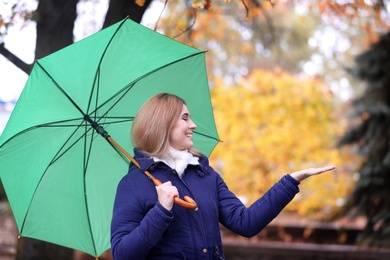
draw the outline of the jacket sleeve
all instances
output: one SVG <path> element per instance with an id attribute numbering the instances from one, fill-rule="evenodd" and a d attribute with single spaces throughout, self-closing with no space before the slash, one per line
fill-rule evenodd
<path id="1" fill-rule="evenodd" d="M 289 175 L 285 175 L 259 199 L 247 208 L 227 187 L 224 181 L 220 178 L 218 185 L 219 208 L 221 224 L 232 231 L 242 236 L 249 237 L 256 235 L 276 217 L 282 210 L 294 197 L 299 191 L 298 186 L 299 182 Z"/>
<path id="2" fill-rule="evenodd" d="M 141 197 L 137 187 L 132 181 L 125 177 L 121 181 L 118 186 L 115 200 L 111 225 L 111 244 L 113 257 L 115 260 L 130 259 L 142 259 L 146 257 L 150 251 L 160 240 L 165 230 L 167 229 L 173 218 L 173 214 L 162 206 L 158 202 L 147 211 L 144 201 Z"/>

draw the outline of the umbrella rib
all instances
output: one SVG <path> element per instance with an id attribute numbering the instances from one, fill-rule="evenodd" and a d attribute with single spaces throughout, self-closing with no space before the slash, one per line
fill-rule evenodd
<path id="1" fill-rule="evenodd" d="M 37 190 L 49 167 L 53 164 L 59 159 L 68 151 L 78 142 L 83 138 L 84 138 L 84 146 L 86 146 L 86 139 L 87 133 L 91 131 L 93 128 L 88 128 L 86 123 L 84 125 L 86 129 L 85 133 L 75 140 L 66 150 L 61 153 L 60 152 L 74 135 L 77 131 L 82 125 L 78 124 L 80 125 L 71 125 L 73 126 L 77 126 L 77 127 L 64 143 L 58 151 L 54 156 L 50 163 L 49 163 L 37 184 L 32 196 L 32 198 L 34 197 Z M 55 127 L 57 126 L 43 124 L 38 127 L 38 126 L 30 128 L 29 129 L 37 128 L 42 127 Z M 21 227 L 21 235 L 23 232 L 24 227 L 26 219 L 26 218 L 24 218 Z M 91 224 L 88 217 L 88 225 L 89 225 L 92 237 L 93 237 L 91 226 Z M 96 246 L 94 240 L 93 238 L 93 245 L 96 255 Z M 96 138 L 94 130 L 93 132 L 92 130 L 92 139 Z M 86 164 L 87 165 L 84 160 L 84 174 L 85 176 L 86 168 Z M 86 204 L 86 210 L 88 216 L 90 214 L 89 213 L 87 205 Z M 32 203 L 30 203 L 26 212 L 28 212 L 30 208 L 31 204 Z M 86 190 L 85 183 L 84 181 L 84 190 Z M 90 148 L 92 144 L 92 142 L 91 141 L 90 144 Z M 84 193 L 85 195 L 83 196 L 87 197 L 86 193 Z M 63 122 L 70 121 L 72 120 L 67 120 Z M 88 158 L 90 154 L 91 153 L 88 153 Z M 85 160 L 85 156 L 84 154 L 84 158 Z M 83 150 L 86 151 L 86 149 Z M 28 215 L 27 213 L 26 216 Z"/>
<path id="2" fill-rule="evenodd" d="M 75 133 L 80 126 L 80 125 L 75 124 L 77 125 L 70 125 L 73 126 L 77 126 L 77 129 L 71 134 L 67 140 L 53 157 L 53 158 L 46 168 L 40 179 L 37 184 L 31 198 L 33 198 L 35 195 L 41 182 L 46 174 L 48 168 L 72 147 L 74 146 L 74 144 L 78 142 L 82 137 L 79 138 L 59 156 L 60 152 L 62 149 L 68 142 Z M 42 127 L 58 127 L 48 124 L 43 124 L 41 125 L 35 126 L 27 129 L 17 134 L 18 135 L 29 130 Z M 24 227 L 26 219 L 26 218 L 28 214 L 25 214 L 25 217 L 21 226 L 20 231 L 21 235 L 23 232 Z M 26 212 L 29 212 L 33 199 L 31 199 L 27 209 Z M 72 120 L 65 120 L 63 121 L 59 121 L 55 123 L 74 121 Z M 16 135 L 12 137 L 13 139 Z M 60 126 L 63 127 L 63 125 Z M 76 120 L 78 119 L 73 119 Z"/>
<path id="3" fill-rule="evenodd" d="M 199 51 L 201 52 L 194 53 L 185 57 L 183 57 L 172 62 L 159 67 L 141 76 L 129 83 L 115 94 L 116 95 L 113 95 L 104 102 L 99 106 L 96 106 L 95 110 L 90 113 L 92 114 L 96 114 L 97 110 L 98 110 L 105 105 L 110 101 L 116 97 L 121 93 L 123 93 L 121 97 L 119 97 L 117 101 L 108 109 L 107 110 L 105 114 L 107 114 L 131 89 L 135 86 L 138 81 L 158 71 L 174 64 L 190 58 L 199 55 L 206 53 L 203 51 Z"/>
<path id="4" fill-rule="evenodd" d="M 105 119 L 114 119 L 114 121 L 105 122 L 101 123 L 105 125 L 107 124 L 111 124 L 120 123 L 126 122 L 133 121 L 134 117 L 108 117 L 105 116 L 101 117 L 97 117 L 98 120 L 100 120 L 104 118 Z"/>
<path id="5" fill-rule="evenodd" d="M 98 117 L 95 119 L 97 123 L 98 121 L 99 123 L 99 125 L 103 125 L 107 126 L 108 125 L 121 123 L 134 121 L 132 120 L 135 118 L 131 117 L 127 117 L 129 118 L 123 117 L 123 119 L 122 120 L 118 120 L 122 118 L 120 117 L 116 117 L 118 118 L 112 117 L 106 117 L 102 116 L 104 117 Z M 105 120 L 104 122 L 99 122 L 103 119 L 117 119 L 113 121 L 109 121 Z"/>
<path id="6" fill-rule="evenodd" d="M 92 101 L 94 90 L 95 92 L 95 82 L 97 82 L 96 93 L 94 109 L 92 113 L 94 114 L 93 118 L 96 118 L 97 109 L 99 97 L 100 85 L 100 67 L 104 56 L 106 52 L 107 48 L 109 44 L 108 44 L 105 49 L 99 62 L 96 73 L 95 72 L 95 77 L 93 81 L 93 84 L 90 95 L 87 110 L 87 114 L 89 114 L 88 110 L 89 112 L 90 110 Z M 110 43 L 112 39 L 111 37 L 110 41 Z"/>
<path id="7" fill-rule="evenodd" d="M 103 118 L 116 118 L 114 117 L 106 117 L 106 116 L 117 104 L 131 89 L 132 88 L 124 88 L 115 95 L 102 104 L 93 111 L 92 114 L 94 114 L 94 118 L 96 122 L 98 122 Z M 96 116 L 97 110 L 99 109 L 106 104 L 116 96 L 118 95 L 123 91 L 122 95 L 120 96 L 116 102 L 114 102 L 112 106 L 108 108 L 106 112 L 100 117 L 99 121 L 96 121 L 97 117 Z M 128 118 L 132 120 L 135 117 L 130 117 Z"/>
<path id="8" fill-rule="evenodd" d="M 66 126 L 71 127 L 77 127 L 73 132 L 67 139 L 58 151 L 53 157 L 53 158 L 46 168 L 45 172 L 44 172 L 39 180 L 33 193 L 32 197 L 34 197 L 37 190 L 49 167 L 62 157 L 67 152 L 79 141 L 84 138 L 84 145 L 86 148 L 87 144 L 86 138 L 88 132 L 92 131 L 92 135 L 91 139 L 95 139 L 98 135 L 96 135 L 92 128 L 87 127 L 87 122 L 84 125 L 86 129 L 85 133 L 78 138 L 71 144 L 70 144 L 68 148 L 61 153 L 60 152 L 68 143 L 75 134 L 79 128 L 83 126 L 79 124 L 69 125 L 52 125 L 57 123 L 68 122 L 76 120 L 81 120 L 79 119 L 73 119 L 71 120 L 67 120 L 54 122 L 49 124 L 44 124 L 32 127 L 29 128 L 19 133 L 13 137 L 6 141 L 7 142 L 18 135 L 22 133 L 36 128 L 45 127 L 62 127 Z M 128 159 L 114 147 L 118 153 L 128 164 L 130 163 Z M 24 227 L 26 219 L 25 217 L 21 226 L 21 235 L 23 232 Z M 85 162 L 89 160 L 84 160 L 84 176 L 87 169 L 87 165 L 89 165 Z M 90 229 L 92 233 L 91 224 L 88 217 L 88 224 Z M 86 205 L 86 210 L 88 216 L 89 214 L 88 205 Z M 96 247 L 93 241 L 93 245 L 96 254 Z M 84 190 L 86 190 L 86 184 L 84 181 Z M 26 212 L 28 212 L 30 208 L 31 204 L 30 204 Z M 89 152 L 92 146 L 92 142 L 90 142 L 90 147 Z M 91 153 L 88 152 L 88 159 Z M 85 154 L 83 158 L 86 158 Z M 85 197 L 87 196 L 85 191 Z M 88 150 L 85 148 L 84 151 Z M 130 119 L 126 121 L 131 121 Z"/>
<path id="9" fill-rule="evenodd" d="M 116 146 L 110 141 L 108 139 L 109 135 L 107 131 L 100 125 L 97 122 L 93 121 L 92 120 L 88 115 L 87 117 L 86 115 L 85 120 L 90 123 L 92 127 L 96 130 L 96 134 L 97 133 L 107 140 L 108 142 L 114 149 L 122 158 L 128 164 L 130 163 L 130 159 Z M 124 120 L 121 122 L 126 122 L 131 121 L 133 120 Z M 122 117 L 109 117 L 112 118 L 124 118 Z M 106 122 L 103 124 L 112 124 L 110 123 L 106 123 Z"/>
<path id="10" fill-rule="evenodd" d="M 93 114 L 94 121 L 96 122 L 99 96 L 100 88 L 100 67 L 108 48 L 117 34 L 119 30 L 123 25 L 128 18 L 124 19 L 113 34 L 108 43 L 102 55 L 98 64 L 97 69 L 90 94 L 88 105 L 87 112 L 85 115 L 84 113 L 84 118 L 86 118 L 92 102 L 93 94 L 95 90 L 95 85 L 96 87 L 96 95 L 95 99 L 94 110 L 91 114 Z M 91 223 L 89 217 L 88 218 L 88 223 L 91 234 L 93 246 L 96 255 L 96 245 L 92 228 Z M 89 216 L 89 210 L 87 198 L 86 185 L 84 180 L 84 190 L 87 215 Z M 85 174 L 88 166 L 87 162 L 84 162 L 84 174 Z M 92 143 L 91 141 L 90 146 L 88 152 L 88 157 L 90 156 L 90 152 L 92 148 Z M 106 115 L 113 107 L 113 106 L 108 110 L 103 114 Z M 84 138 L 84 145 L 86 145 L 86 138 Z M 95 132 L 93 130 L 93 133 L 92 138 Z M 98 120 L 100 121 L 103 117 L 102 117 Z M 97 83 L 97 85 L 94 84 Z M 85 121 L 88 122 L 88 120 Z M 84 157 L 85 159 L 85 154 Z"/>
<path id="11" fill-rule="evenodd" d="M 82 110 L 65 91 L 57 82 L 48 72 L 39 62 L 39 60 L 37 60 L 36 63 L 43 71 L 52 81 L 57 88 L 63 93 L 65 97 L 67 97 L 70 102 L 80 111 L 83 116 L 84 114 L 84 112 Z"/>
<path id="12" fill-rule="evenodd" d="M 78 118 L 73 118 L 75 119 L 71 119 L 42 124 L 33 126 L 25 129 L 20 132 L 17 133 L 4 142 L 0 147 L 4 146 L 9 142 L 21 135 L 27 132 L 38 128 L 47 127 L 47 128 L 51 127 L 56 128 L 54 127 L 79 127 L 82 125 L 78 124 L 62 124 L 64 123 L 83 120 L 84 119 Z M 104 125 L 107 125 L 126 122 L 132 121 L 135 117 L 104 117 L 104 119 L 113 119 L 113 121 L 101 123 Z M 82 136 L 73 143 L 67 150 L 63 152 L 63 154 L 67 152 L 72 146 L 80 140 L 83 136 Z M 65 145 L 78 129 L 78 128 L 70 135 L 70 136 L 68 140 L 65 143 Z M 58 153 L 55 157 L 60 158 L 61 156 L 57 157 Z M 62 146 L 60 150 L 63 148 Z M 52 163 L 54 162 L 56 161 L 52 161 Z"/>
<path id="13" fill-rule="evenodd" d="M 85 176 L 88 166 L 90 155 L 91 155 L 92 145 L 93 141 L 89 142 L 89 147 L 87 150 L 87 137 L 86 133 L 93 129 L 94 128 L 89 128 L 87 125 L 87 121 L 85 125 L 84 124 L 85 129 L 85 133 L 81 138 L 85 139 L 84 140 L 84 148 L 85 154 L 88 150 L 87 157 L 84 153 L 84 167 L 83 172 L 84 170 L 84 176 Z M 91 140 L 95 139 L 98 135 L 95 135 L 95 131 L 92 131 Z M 84 184 L 84 191 L 85 189 L 86 191 L 85 187 L 86 188 Z"/>
<path id="14" fill-rule="evenodd" d="M 70 122 L 78 120 L 78 121 L 82 119 L 78 118 L 74 118 L 76 119 L 72 119 L 60 121 L 38 125 L 25 129 L 22 131 L 16 134 L 7 140 L 2 146 L 6 145 L 9 142 L 16 137 L 34 129 L 46 127 L 46 128 L 53 127 L 53 128 L 58 127 L 77 127 L 69 136 L 67 140 L 64 143 L 59 150 L 60 151 L 63 149 L 72 137 L 82 125 L 78 124 L 69 124 L 65 125 L 61 123 L 63 123 Z M 55 155 L 49 165 L 49 166 L 53 164 L 59 159 L 87 134 L 89 132 L 93 130 L 94 129 L 90 128 L 85 133 L 78 138 L 71 144 L 70 144 L 68 148 L 61 153 L 59 152 Z M 132 117 L 127 120 L 123 120 L 116 122 L 109 122 L 105 124 L 111 124 L 129 121 L 132 121 Z M 96 138 L 97 136 L 93 137 Z"/>
<path id="15" fill-rule="evenodd" d="M 210 135 L 208 135 L 195 131 L 194 132 L 195 134 L 205 137 L 212 139 L 218 142 L 222 141 L 218 138 L 214 137 Z"/>
<path id="16" fill-rule="evenodd" d="M 95 102 L 95 110 L 91 113 L 95 113 L 94 119 L 95 117 L 96 119 L 96 115 L 98 104 L 98 100 L 100 85 L 100 69 L 101 65 L 106 53 L 114 38 L 127 19 L 129 19 L 128 16 L 127 18 L 123 20 L 112 35 L 104 50 L 102 54 L 99 62 L 97 66 L 97 70 L 95 74 L 95 78 L 94 78 L 92 87 L 91 92 L 89 98 L 88 106 L 87 111 L 91 110 L 90 109 L 91 103 L 92 103 L 93 93 L 95 89 L 95 84 L 97 81 L 97 88 Z"/>
<path id="17" fill-rule="evenodd" d="M 51 165 L 55 163 L 58 160 L 65 154 L 77 143 L 83 138 L 86 136 L 89 131 L 93 130 L 92 129 L 88 129 L 90 130 L 84 132 L 84 134 L 83 134 L 72 143 L 71 143 L 67 149 L 65 149 L 61 154 L 60 152 L 75 134 L 77 131 L 81 126 L 82 125 L 78 125 L 77 130 L 76 128 L 73 132 L 64 143 L 59 150 L 59 151 L 53 158 L 53 159 L 49 165 Z M 94 132 L 92 131 L 92 135 Z"/>
<path id="18" fill-rule="evenodd" d="M 122 158 L 125 162 L 126 161 L 127 164 L 130 164 L 131 160 L 130 162 L 129 158 L 124 155 L 123 152 L 122 152 L 114 145 L 110 142 L 108 142 L 113 148 Z"/>
<path id="19" fill-rule="evenodd" d="M 84 167 L 83 171 L 84 179 L 83 177 L 84 184 L 83 182 L 84 192 L 84 196 L 85 208 L 87 217 L 87 221 L 89 229 L 91 234 L 92 242 L 95 253 L 96 257 L 97 255 L 97 250 L 93 232 L 92 228 L 92 224 L 90 220 L 90 216 L 87 197 L 87 190 L 85 178 L 88 166 L 89 158 L 91 154 L 92 144 L 92 140 L 89 145 L 89 149 L 87 151 L 87 135 L 84 135 L 84 157 L 83 155 L 84 161 L 83 163 Z M 94 139 L 95 133 L 95 131 L 92 132 L 91 140 Z M 87 124 L 85 124 L 85 126 L 86 130 L 91 129 L 93 128 L 87 128 Z"/>
<path id="20" fill-rule="evenodd" d="M 70 144 L 68 148 L 61 153 L 57 153 L 54 157 L 50 164 L 51 165 L 53 164 L 59 159 L 68 151 L 78 142 L 83 138 L 87 136 L 87 133 L 92 131 L 93 139 L 97 138 L 100 135 L 95 135 L 95 131 L 93 131 L 93 128 L 87 128 L 83 135 L 82 135 L 78 138 L 71 144 Z M 68 125 L 66 126 L 73 127 L 77 127 L 69 137 L 64 143 L 59 150 L 60 151 L 62 150 L 72 137 L 82 125 L 80 124 L 76 124 L 74 125 Z M 112 124 L 124 122 L 132 121 L 133 117 L 131 117 L 127 119 L 129 120 L 124 120 L 112 122 L 106 122 L 103 124 Z M 60 126 L 52 125 L 41 125 L 38 127 L 64 127 L 64 125 L 58 125 Z M 125 117 L 111 117 L 114 118 L 121 118 L 125 119 Z M 126 163 L 128 160 L 125 159 Z M 60 120 L 59 122 L 55 122 L 57 123 L 61 122 Z M 62 121 L 65 122 L 67 121 Z M 87 168 L 86 166 L 85 169 Z"/>
<path id="21" fill-rule="evenodd" d="M 126 52 L 128 36 L 124 34 L 124 42 L 121 37 L 121 31 L 129 21 L 128 17 L 100 37 L 98 35 L 99 52 L 94 54 L 92 67 L 88 71 L 90 76 L 81 78 L 79 87 L 78 79 L 68 79 L 62 71 L 55 67 L 54 62 L 61 62 L 68 57 L 69 63 L 65 63 L 65 68 L 72 70 L 82 68 L 84 63 L 92 60 L 88 54 L 78 66 L 72 66 L 72 57 L 79 54 L 86 45 L 88 49 L 93 41 L 78 45 L 82 49 L 70 49 L 53 58 L 37 60 L 36 71 L 32 75 L 28 90 L 36 91 L 35 95 L 25 95 L 25 100 L 33 100 L 20 108 L 22 112 L 30 108 L 28 115 L 41 114 L 22 123 L 17 121 L 24 113 L 17 113 L 6 139 L 0 146 L 15 152 L 23 149 L 23 141 L 27 139 L 31 141 L 31 150 L 38 151 L 32 157 L 30 150 L 24 150 L 19 159 L 11 162 L 18 162 L 24 160 L 25 165 L 16 169 L 18 174 L 23 172 L 32 163 L 39 161 L 33 180 L 35 187 L 26 180 L 26 184 L 30 185 L 26 191 L 26 197 L 31 197 L 32 201 L 25 201 L 20 207 L 23 214 L 19 216 L 21 223 L 20 235 L 25 231 L 27 236 L 32 222 L 33 233 L 40 227 L 35 223 L 46 224 L 46 218 L 41 218 L 39 222 L 27 215 L 40 210 L 44 207 L 35 209 L 35 199 L 48 197 L 48 190 L 40 191 L 50 182 L 45 180 L 49 177 L 57 178 L 56 174 L 72 172 L 80 178 L 85 177 L 77 184 L 77 200 L 85 199 L 76 204 L 82 208 L 83 217 L 82 230 L 82 236 L 87 235 L 89 241 L 77 241 L 77 245 L 97 257 L 103 246 L 107 246 L 106 238 L 100 239 L 102 228 L 94 229 L 97 222 L 95 212 L 100 209 L 94 206 L 95 188 L 85 179 L 94 178 L 90 171 L 98 171 L 106 169 L 95 163 L 104 162 L 108 155 L 103 152 L 106 147 L 109 153 L 115 157 L 114 165 L 124 163 L 98 135 L 103 136 L 126 163 L 131 164 L 132 158 L 126 156 L 127 152 L 114 142 L 104 129 L 105 126 L 114 134 L 120 131 L 123 125 L 127 126 L 131 125 L 134 119 L 133 112 L 123 112 L 122 106 L 130 105 L 136 109 L 142 100 L 132 101 L 133 92 L 140 92 L 146 96 L 161 89 L 151 87 L 149 92 L 140 88 L 147 85 L 150 79 L 158 84 L 159 80 L 154 78 L 154 73 L 163 76 L 171 72 L 175 73 L 182 63 L 191 65 L 193 60 L 198 64 L 205 52 L 200 50 L 183 48 L 183 52 L 164 58 L 141 71 L 136 70 L 135 74 L 130 73 L 126 79 L 116 81 L 115 70 L 110 69 L 106 71 L 105 65 L 111 56 L 111 51 L 119 38 Z M 213 145 L 218 139 L 218 135 L 209 130 L 209 121 L 213 118 L 206 115 L 204 125 L 197 130 L 205 133 L 194 132 L 202 142 L 211 140 Z M 207 86 L 207 75 L 203 67 L 196 65 L 200 70 L 195 74 L 188 70 L 194 77 L 196 85 L 200 85 L 202 92 L 197 90 L 191 92 L 192 86 L 188 86 L 189 92 L 184 94 L 191 97 L 191 93 L 202 93 Z M 78 171 L 74 171 L 73 165 L 69 163 L 68 158 L 79 157 L 76 166 Z M 61 112 L 42 113 L 62 105 Z M 114 51 L 112 56 L 114 60 L 122 55 L 122 47 L 118 52 Z M 116 63 L 118 69 L 122 69 L 125 74 L 132 68 L 125 69 L 121 63 Z M 177 88 L 171 89 L 169 85 L 160 91 L 175 92 Z M 70 180 L 62 182 L 71 185 L 71 177 L 59 175 Z M 182 67 L 180 74 L 186 78 L 186 72 Z M 63 239 L 64 247 L 71 243 Z M 94 150 L 101 144 L 103 148 L 98 151 Z M 117 81 L 115 88 L 109 87 Z M 178 85 L 177 92 L 182 94 L 181 90 Z M 45 102 L 44 106 L 39 104 L 35 102 Z M 52 185 L 48 187 L 53 190 L 57 190 Z M 53 96 L 61 98 L 61 100 L 53 99 Z M 42 156 L 41 152 L 47 152 L 46 156 Z M 49 203 L 47 209 L 52 210 Z M 25 133 L 25 139 L 20 138 Z M 69 203 L 69 208 L 75 204 Z M 41 145 L 46 141 L 48 145 Z M 131 34 L 130 41 L 134 38 Z M 50 215 L 53 220 L 55 215 Z M 207 113 L 209 108 L 205 106 Z M 133 58 L 132 62 L 138 60 Z M 164 84 L 160 81 L 159 85 Z"/>
<path id="22" fill-rule="evenodd" d="M 78 124 L 60 125 L 54 125 L 58 123 L 59 124 L 74 121 L 81 120 L 80 118 L 76 118 L 74 119 L 70 119 L 66 120 L 47 123 L 36 125 L 25 129 L 20 132 L 17 133 L 4 142 L 0 147 L 4 146 L 5 145 L 12 140 L 20 135 L 37 128 L 46 127 L 75 127 L 80 125 Z"/>

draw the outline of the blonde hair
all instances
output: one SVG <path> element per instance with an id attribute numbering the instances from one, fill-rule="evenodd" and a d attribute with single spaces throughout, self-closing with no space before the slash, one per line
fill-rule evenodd
<path id="1" fill-rule="evenodd" d="M 180 116 L 183 106 L 186 105 L 185 101 L 178 96 L 166 93 L 162 93 L 154 96 L 145 102 L 138 112 L 133 122 L 131 132 L 131 137 L 134 147 L 139 149 L 151 156 L 162 158 L 167 154 L 170 145 L 169 140 L 169 135 L 173 127 Z M 194 156 L 199 156 L 200 152 L 194 149 L 189 150 Z"/>

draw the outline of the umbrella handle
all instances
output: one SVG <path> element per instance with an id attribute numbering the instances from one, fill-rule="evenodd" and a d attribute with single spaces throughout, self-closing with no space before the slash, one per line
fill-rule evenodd
<path id="1" fill-rule="evenodd" d="M 196 202 L 190 197 L 188 196 L 184 196 L 184 198 L 182 199 L 177 196 L 174 197 L 174 202 L 179 205 L 187 209 L 198 211 L 198 207 Z M 152 180 L 156 187 L 162 184 L 162 182 L 156 178 L 151 174 L 147 171 L 143 172 L 146 174 L 148 178 Z M 138 164 L 137 166 L 139 167 Z"/>
<path id="2" fill-rule="evenodd" d="M 197 211 L 198 209 L 197 203 L 191 198 L 188 196 L 184 196 L 184 200 L 180 198 L 177 196 L 174 197 L 174 202 L 179 205 L 187 209 Z M 136 160 L 129 154 L 117 143 L 108 135 L 104 138 L 108 141 L 114 146 L 118 149 L 139 168 L 140 168 L 140 166 Z M 148 178 L 152 180 L 155 185 L 158 186 L 162 184 L 162 182 L 156 178 L 151 174 L 147 171 L 144 171 Z"/>

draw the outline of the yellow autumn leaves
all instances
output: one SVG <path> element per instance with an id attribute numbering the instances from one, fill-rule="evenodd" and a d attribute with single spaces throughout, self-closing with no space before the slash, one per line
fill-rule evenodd
<path id="1" fill-rule="evenodd" d="M 338 208 L 349 193 L 354 184 L 353 177 L 353 171 L 356 164 L 356 158 L 335 148 L 336 139 L 343 133 L 342 123 L 334 117 L 334 107 L 331 94 L 320 81 L 313 79 L 301 79 L 276 69 L 272 71 L 256 70 L 236 86 L 228 87 L 220 80 L 216 80 L 212 93 L 214 112 L 219 133 L 222 141 L 216 148 L 210 158 L 213 165 L 223 176 L 229 187 L 233 192 L 246 200 L 248 205 L 253 202 L 263 194 L 283 175 L 290 172 L 307 168 L 324 166 L 330 164 L 339 166 L 335 172 L 312 177 L 300 184 L 301 191 L 287 209 L 303 214 L 314 213 L 325 214 Z"/>

